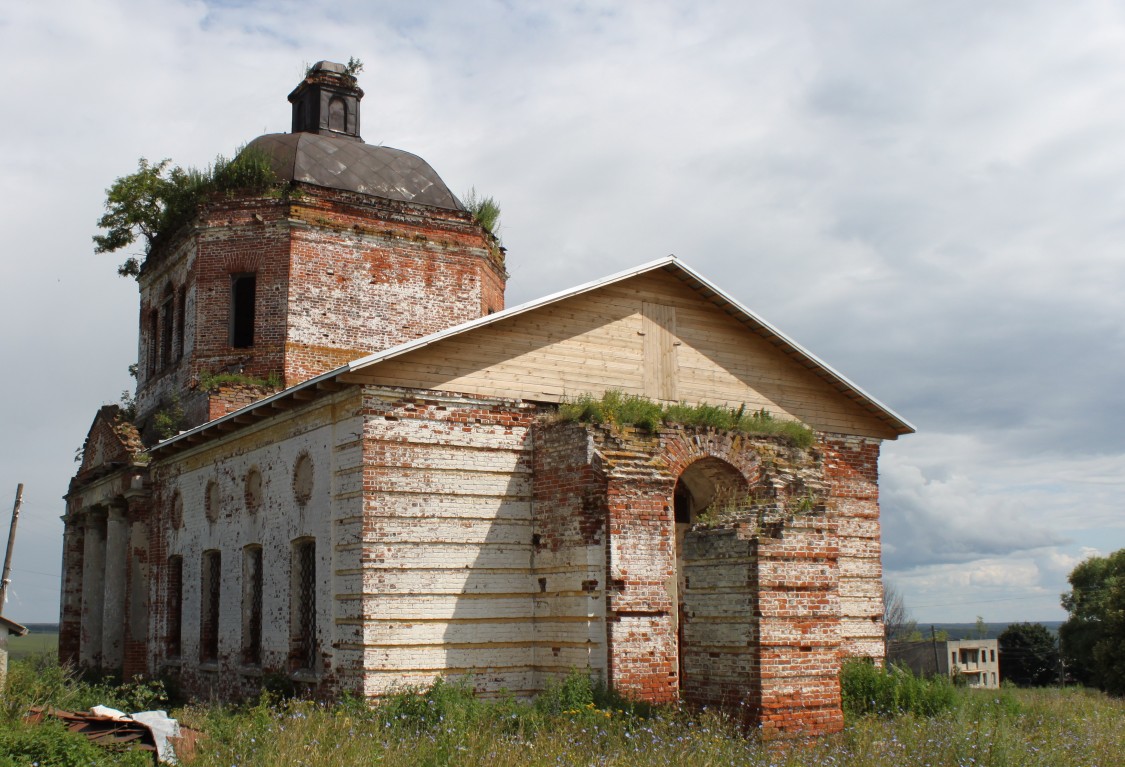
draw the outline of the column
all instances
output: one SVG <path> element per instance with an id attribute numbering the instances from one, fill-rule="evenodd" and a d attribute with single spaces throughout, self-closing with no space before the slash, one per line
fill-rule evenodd
<path id="1" fill-rule="evenodd" d="M 83 558 L 83 529 L 76 510 L 70 510 L 62 518 L 64 525 L 64 541 L 62 557 L 62 588 L 59 625 L 59 657 L 62 664 L 77 665 L 80 659 L 82 620 Z"/>
<path id="2" fill-rule="evenodd" d="M 137 517 L 137 509 L 132 505 L 131 510 L 133 518 L 130 524 L 128 587 L 127 632 L 124 645 L 125 649 L 122 676 L 127 679 L 147 671 L 149 615 L 148 607 L 149 595 L 149 572 L 148 551 L 149 539 L 148 524 Z"/>
<path id="3" fill-rule="evenodd" d="M 84 512 L 81 618 L 82 624 L 81 634 L 80 661 L 83 666 L 90 668 L 100 668 L 102 663 L 103 615 L 106 548 L 106 516 L 104 510 L 94 507 Z"/>
<path id="4" fill-rule="evenodd" d="M 105 543 L 104 610 L 102 649 L 102 666 L 107 670 L 120 669 L 123 662 L 128 527 L 125 515 L 125 507 L 123 503 L 111 507 L 108 514 Z"/>

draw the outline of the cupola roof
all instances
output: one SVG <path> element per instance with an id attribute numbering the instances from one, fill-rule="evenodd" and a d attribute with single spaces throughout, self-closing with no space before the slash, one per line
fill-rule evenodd
<path id="1" fill-rule="evenodd" d="M 323 60 L 309 68 L 307 76 L 287 97 L 293 106 L 292 134 L 264 134 L 246 145 L 269 156 L 278 179 L 287 182 L 300 182 L 389 199 L 455 210 L 465 209 L 431 166 L 417 155 L 393 148 L 365 144 L 359 134 L 360 117 L 359 103 L 364 95 L 346 66 Z"/>

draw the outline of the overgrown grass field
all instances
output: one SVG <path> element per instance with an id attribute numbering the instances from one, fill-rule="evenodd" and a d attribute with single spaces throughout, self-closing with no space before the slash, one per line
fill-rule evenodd
<path id="1" fill-rule="evenodd" d="M 57 631 L 51 632 L 45 632 L 33 631 L 22 637 L 10 637 L 8 640 L 9 660 L 18 660 L 32 656 L 48 654 L 52 655 L 57 654 L 59 635 Z"/>
<path id="2" fill-rule="evenodd" d="M 426 691 L 403 691 L 373 709 L 354 699 L 332 704 L 266 697 L 240 706 L 194 704 L 174 710 L 176 717 L 207 734 L 193 765 L 232 767 L 295 765 L 483 765 L 491 767 L 514 765 L 743 765 L 786 767 L 821 765 L 966 767 L 973 766 L 1115 767 L 1125 763 L 1125 701 L 1079 689 L 975 691 L 861 667 L 846 673 L 848 724 L 841 734 L 807 741 L 762 741 L 717 712 L 631 706 L 575 677 L 551 689 L 533 703 L 506 700 L 485 702 L 474 697 L 467 686 L 440 682 Z M 0 765 L 30 764 L 34 756 L 26 747 L 68 742 L 71 736 L 51 727 L 37 734 L 19 721 L 20 708 L 49 696 L 63 696 L 59 704 L 78 708 L 92 697 L 119 695 L 118 707 L 156 702 L 143 698 L 160 693 L 159 687 L 99 688 L 77 682 L 56 668 L 24 662 L 15 665 L 0 727 Z M 40 758 L 39 764 L 142 764 L 137 755 L 109 754 L 92 746 L 79 757 Z"/>

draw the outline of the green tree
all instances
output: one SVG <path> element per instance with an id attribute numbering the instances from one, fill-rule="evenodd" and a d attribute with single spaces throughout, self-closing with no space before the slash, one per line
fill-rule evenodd
<path id="1" fill-rule="evenodd" d="M 168 158 L 154 164 L 141 157 L 136 172 L 118 178 L 106 191 L 105 214 L 98 220 L 98 226 L 107 231 L 93 237 L 96 253 L 115 252 L 132 244 L 141 236 L 144 240 L 146 256 L 158 243 L 174 234 L 194 217 L 200 206 L 212 194 L 261 193 L 278 183 L 269 156 L 257 150 L 241 150 L 232 161 L 218 155 L 213 165 L 203 170 L 171 166 Z M 120 275 L 136 277 L 140 273 L 141 259 L 131 256 L 117 268 Z"/>
<path id="2" fill-rule="evenodd" d="M 1068 620 L 1059 628 L 1061 651 L 1069 673 L 1077 680 L 1119 695 L 1125 694 L 1125 548 L 1104 557 L 1091 557 L 1075 567 L 1068 577 L 1072 590 L 1062 595 L 1062 604 L 1069 614 Z"/>
<path id="3" fill-rule="evenodd" d="M 1009 625 L 998 637 L 1001 673 L 1003 678 L 1021 686 L 1049 686 L 1057 679 L 1059 656 L 1056 638 L 1046 627 L 1039 623 L 1024 622 Z"/>

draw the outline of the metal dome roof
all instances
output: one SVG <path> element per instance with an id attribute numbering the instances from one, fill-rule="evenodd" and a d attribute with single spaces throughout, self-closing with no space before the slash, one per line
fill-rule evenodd
<path id="1" fill-rule="evenodd" d="M 255 139 L 246 146 L 261 151 L 270 157 L 274 171 L 280 180 L 301 182 L 389 199 L 455 210 L 464 210 L 463 206 L 428 163 L 414 154 L 388 147 L 368 145 L 357 139 L 306 132 L 285 134 L 266 134 Z"/>

